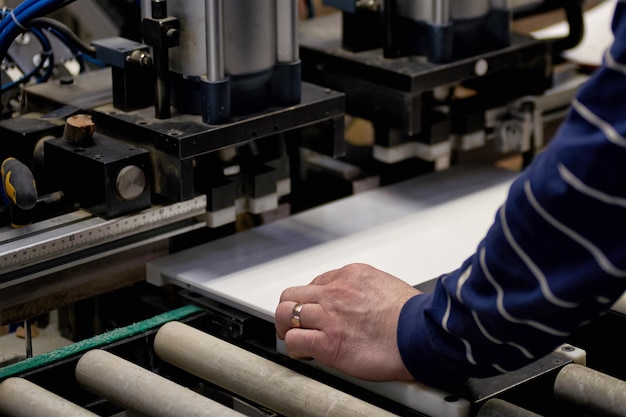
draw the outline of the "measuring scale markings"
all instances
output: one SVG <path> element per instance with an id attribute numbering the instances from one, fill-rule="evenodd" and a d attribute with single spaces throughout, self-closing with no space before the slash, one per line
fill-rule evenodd
<path id="1" fill-rule="evenodd" d="M 206 196 L 202 195 L 193 199 L 163 207 L 151 208 L 136 214 L 109 220 L 98 218 L 90 218 L 76 224 L 62 227 L 52 231 L 48 231 L 35 235 L 36 241 L 31 243 L 26 242 L 34 239 L 25 239 L 19 248 L 14 247 L 4 250 L 0 244 L 0 271 L 4 273 L 22 266 L 38 262 L 58 256 L 68 254 L 117 239 L 133 235 L 149 229 L 157 224 L 162 226 L 199 215 L 204 214 L 206 207 Z M 74 230 L 78 226 L 82 230 Z M 11 246 L 16 246 L 14 241 Z"/>

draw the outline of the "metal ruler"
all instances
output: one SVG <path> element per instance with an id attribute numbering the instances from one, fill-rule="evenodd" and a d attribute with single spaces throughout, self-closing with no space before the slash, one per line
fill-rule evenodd
<path id="1" fill-rule="evenodd" d="M 128 237 L 137 235 L 195 217 L 206 214 L 206 196 L 202 195 L 193 199 L 164 206 L 156 206 L 133 214 L 111 219 L 96 217 L 82 210 L 57 218 L 0 234 L 0 276 L 5 274 L 35 264 L 105 244 Z"/>

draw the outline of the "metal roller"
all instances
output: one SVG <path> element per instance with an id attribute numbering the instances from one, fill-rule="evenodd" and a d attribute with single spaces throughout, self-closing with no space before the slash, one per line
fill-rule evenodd
<path id="1" fill-rule="evenodd" d="M 554 386 L 554 393 L 557 399 L 575 406 L 585 414 L 596 416 L 617 417 L 626 415 L 626 382 L 581 365 L 569 364 L 558 373 Z"/>
<path id="2" fill-rule="evenodd" d="M 373 405 L 307 377 L 224 341 L 179 322 L 169 322 L 160 328 L 155 338 L 154 347 L 156 354 L 162 359 L 171 364 L 285 416 L 310 417 L 330 416 L 345 417 L 368 416 L 373 417 L 394 415 Z"/>
<path id="3" fill-rule="evenodd" d="M 23 378 L 11 377 L 0 383 L 0 415 L 6 417 L 38 417 L 42 416 L 51 417 L 97 417 L 97 415 L 41 387 Z"/>
<path id="4" fill-rule="evenodd" d="M 77 365 L 75 372 L 77 381 L 90 391 L 112 402 L 141 415 L 153 417 L 169 417 L 173 416 L 198 417 L 214 416 L 225 417 L 241 417 L 241 414 L 225 406 L 162 377 L 139 366 L 103 350 L 96 349 L 88 352 L 82 356 Z"/>
<path id="5" fill-rule="evenodd" d="M 476 417 L 541 417 L 540 415 L 500 399 L 490 399 L 481 407 Z"/>

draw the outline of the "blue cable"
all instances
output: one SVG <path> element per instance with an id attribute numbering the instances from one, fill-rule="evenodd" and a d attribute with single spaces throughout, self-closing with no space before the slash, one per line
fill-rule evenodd
<path id="1" fill-rule="evenodd" d="M 21 17 L 22 13 L 32 7 L 37 5 L 40 0 L 26 0 L 19 4 L 16 8 L 12 10 L 8 9 L 3 9 L 3 18 L 0 22 L 0 33 L 4 33 L 7 26 L 12 23 L 13 25 L 17 26 L 14 21 L 10 16 L 11 12 L 15 18 L 19 22 L 23 25 Z M 51 0 L 41 0 L 43 2 Z M 5 13 L 8 11 L 10 13 Z"/>
<path id="2" fill-rule="evenodd" d="M 79 55 L 83 59 L 101 68 L 103 68 L 107 66 L 104 62 L 93 57 L 88 54 L 85 54 L 81 52 Z"/>
<path id="3" fill-rule="evenodd" d="M 75 0 L 25 0 L 12 10 L 6 9 L 2 9 L 2 20 L 0 20 L 0 59 L 4 57 L 14 39 L 22 32 L 30 20 L 41 15 L 47 14 L 61 7 L 74 1 Z"/>
<path id="4" fill-rule="evenodd" d="M 47 28 L 47 30 L 63 43 L 68 48 L 79 64 L 81 73 L 85 70 L 84 61 L 80 51 L 73 43 L 68 40 L 66 36 L 65 36 L 60 32 L 51 28 Z"/>
<path id="5" fill-rule="evenodd" d="M 41 60 L 39 65 L 46 68 L 43 74 L 43 75 L 37 78 L 36 82 L 39 83 L 45 82 L 49 80 L 53 73 L 54 65 L 54 55 L 52 47 L 48 39 L 43 32 L 39 29 L 33 28 L 28 29 L 37 37 L 40 42 L 42 46 Z M 46 67 L 45 66 L 46 61 L 48 61 L 48 66 Z"/>
<path id="6" fill-rule="evenodd" d="M 26 0 L 12 10 L 5 8 L 1 10 L 0 31 L 0 58 L 5 56 L 16 37 L 23 33 L 28 22 L 74 1 L 75 0 Z M 48 80 L 52 74 L 53 68 L 53 53 L 49 41 L 40 28 L 31 27 L 27 29 L 41 42 L 43 50 L 41 63 L 16 81 L 0 86 L 0 93 L 5 91 L 29 80 L 41 71 L 46 61 L 50 62 L 44 73 L 37 78 L 37 82 L 43 82 Z M 88 54 L 81 54 L 80 49 L 66 36 L 53 28 L 42 27 L 54 35 L 68 47 L 79 63 L 81 72 L 85 69 L 83 58 Z M 98 60 L 92 60 L 96 65 L 103 65 Z"/>
<path id="7" fill-rule="evenodd" d="M 86 61 L 98 67 L 103 68 L 108 65 L 103 62 L 95 58 L 95 51 L 93 54 L 86 52 L 78 45 L 63 33 L 56 29 L 52 27 L 45 27 L 45 29 L 51 33 L 59 39 L 64 45 L 68 47 L 78 62 L 81 68 L 81 72 L 85 71 L 85 66 L 84 62 Z"/>
<path id="8" fill-rule="evenodd" d="M 61 0 L 25 0 L 9 13 L 7 14 L 5 9 L 4 15 L 0 23 L 0 57 L 4 57 L 10 45 L 13 41 L 24 29 L 29 21 L 34 18 L 40 16 L 45 15 L 55 10 L 61 6 L 69 3 L 73 1 Z M 15 22 L 19 22 L 19 25 Z"/>
<path id="9" fill-rule="evenodd" d="M 19 79 L 5 84 L 0 87 L 0 92 L 4 92 L 21 84 L 26 82 L 41 71 L 48 60 L 49 64 L 44 74 L 37 79 L 37 83 L 47 81 L 52 74 L 53 64 L 53 56 L 52 47 L 49 41 L 42 31 L 33 27 L 29 31 L 38 39 L 42 46 L 41 60 L 38 65 L 25 74 Z"/>

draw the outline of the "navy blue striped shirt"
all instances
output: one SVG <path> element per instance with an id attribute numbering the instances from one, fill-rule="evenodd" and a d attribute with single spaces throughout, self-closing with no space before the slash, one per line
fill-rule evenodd
<path id="1" fill-rule="evenodd" d="M 484 377 L 516 369 L 545 355 L 564 342 L 572 332 L 607 310 L 626 291 L 626 0 L 619 0 L 613 19 L 614 44 L 606 52 L 602 65 L 578 91 L 566 119 L 545 151 L 540 154 L 512 185 L 505 203 L 499 210 L 492 226 L 474 254 L 457 270 L 439 279 L 434 293 L 415 296 L 403 306 L 398 326 L 398 343 L 404 363 L 417 380 L 436 386 L 449 386 L 470 377 Z"/>

